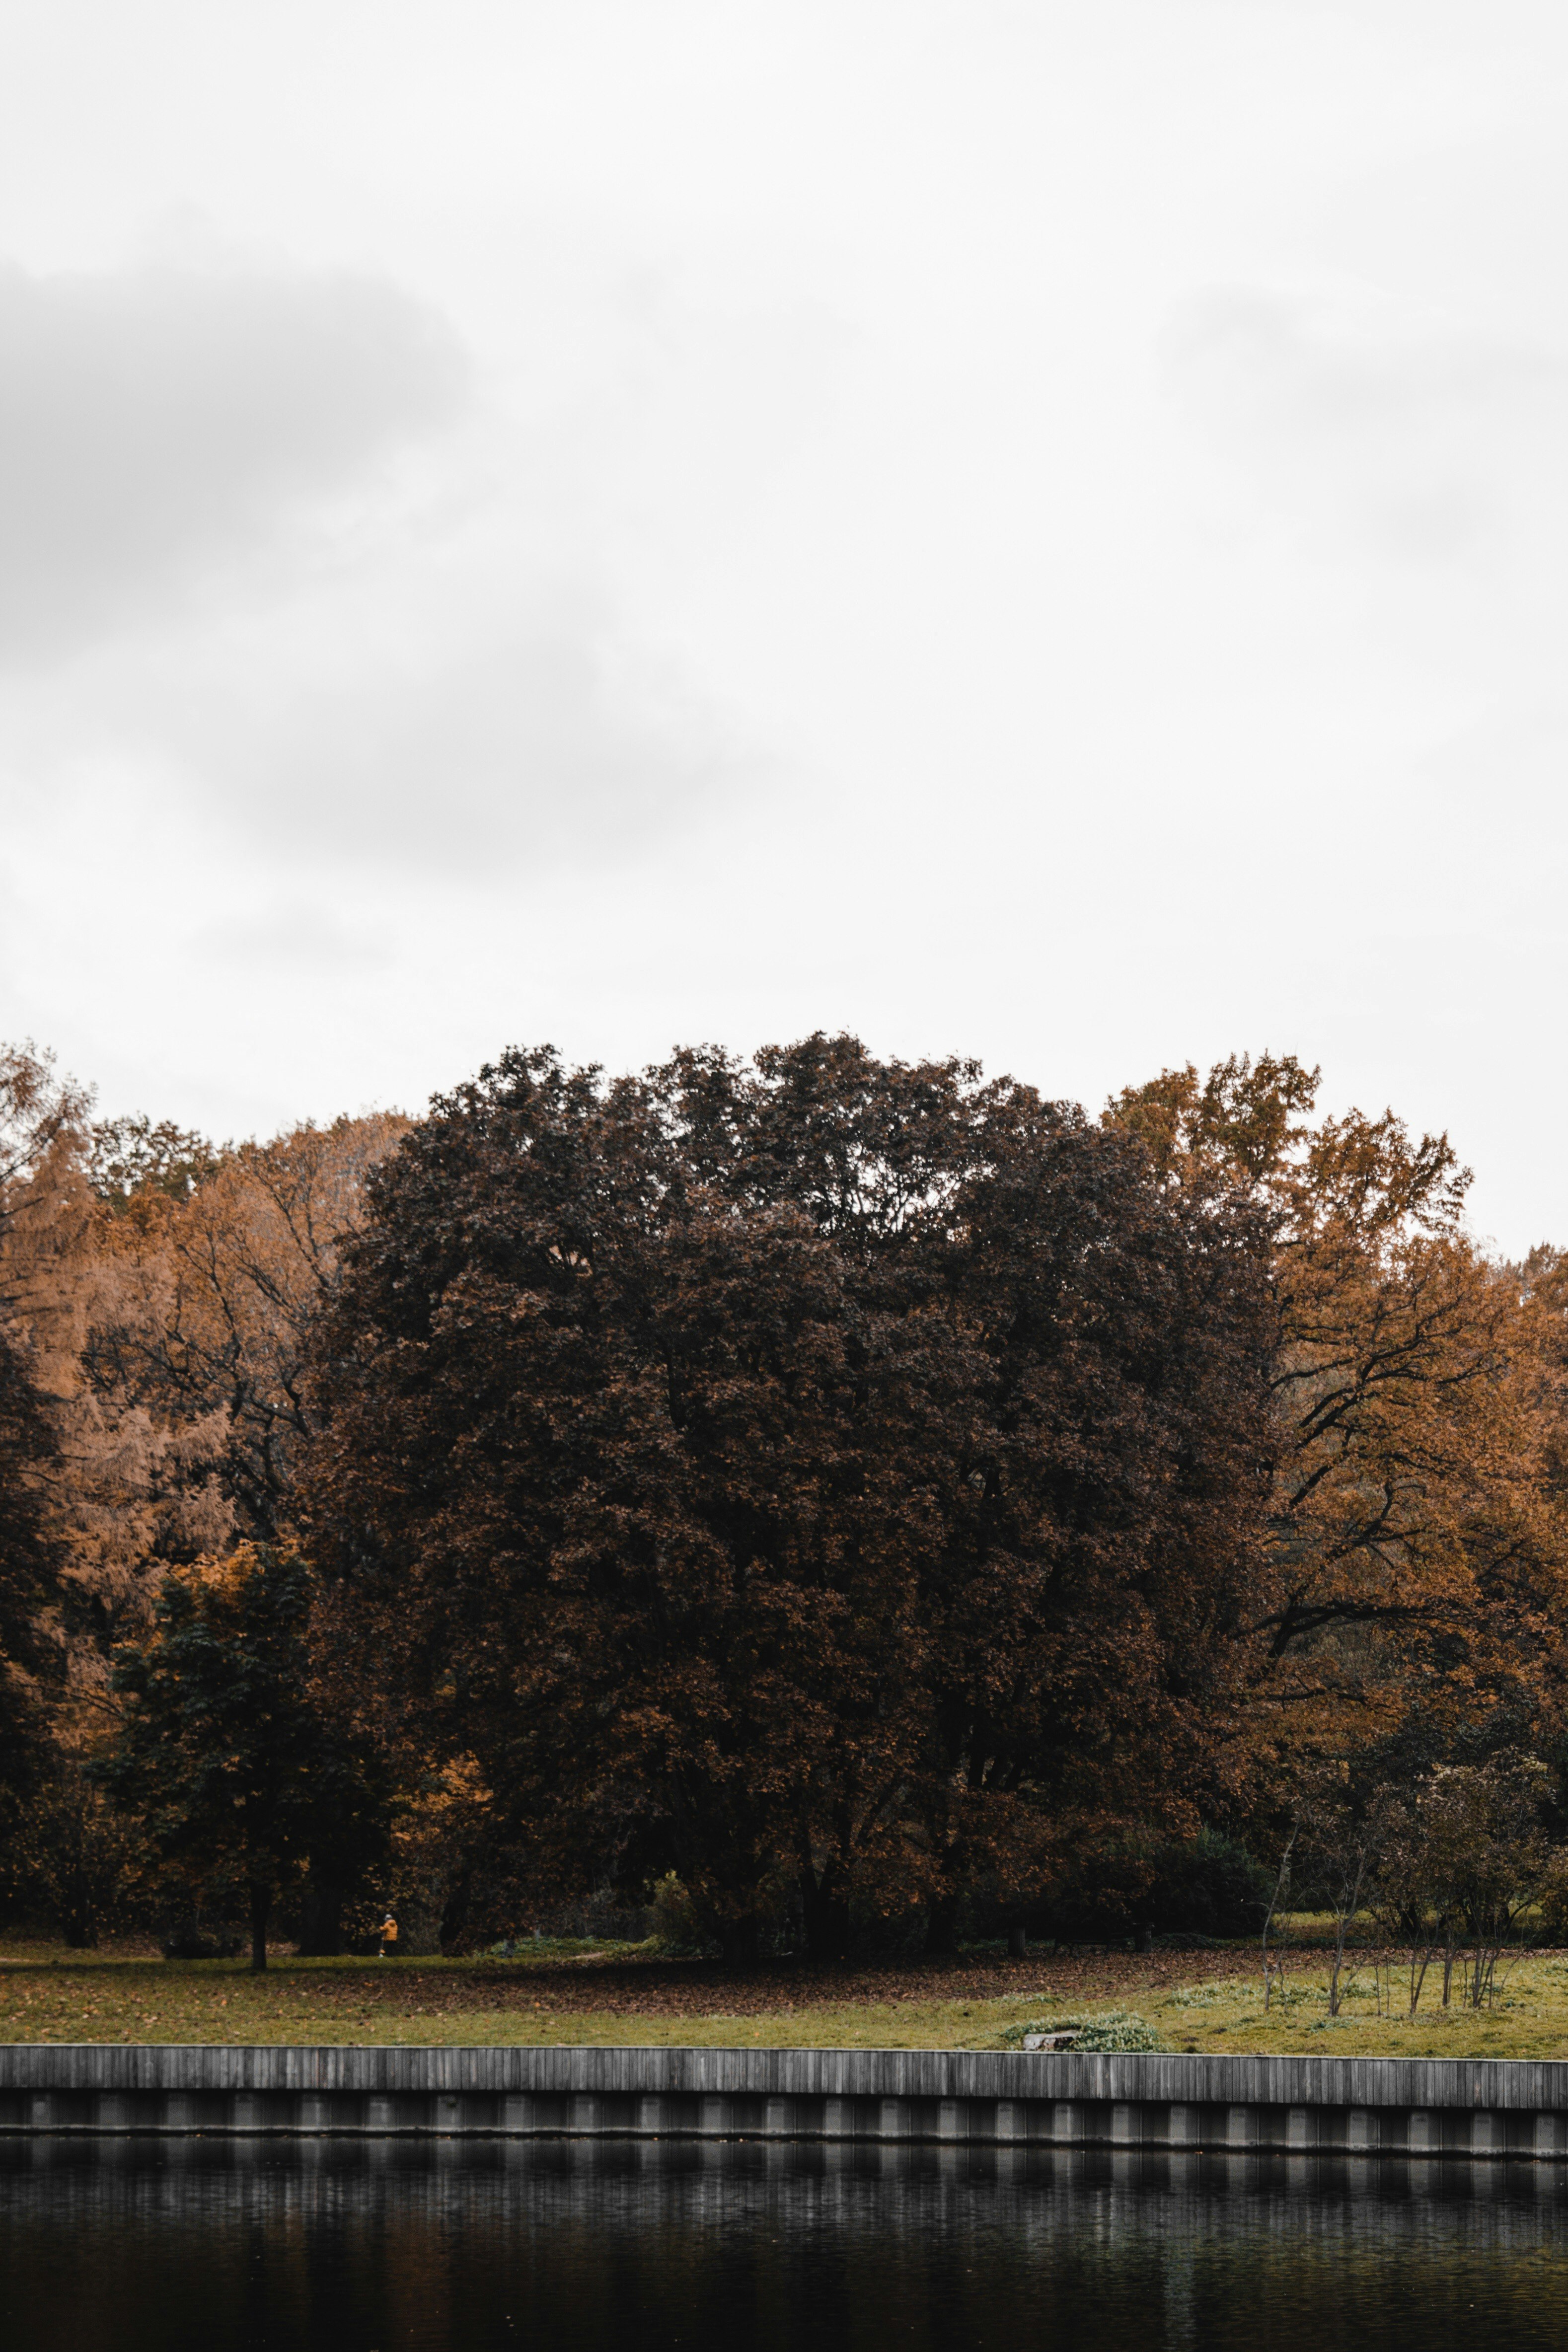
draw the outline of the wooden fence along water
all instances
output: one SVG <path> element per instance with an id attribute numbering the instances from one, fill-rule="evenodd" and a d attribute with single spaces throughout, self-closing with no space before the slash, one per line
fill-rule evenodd
<path id="1" fill-rule="evenodd" d="M 1568 2062 L 1310 2056 L 630 2047 L 410 2047 L 0 2044 L 0 2130 L 8 2133 L 531 2136 L 744 2138 L 1418 2156 L 1568 2158 Z"/>

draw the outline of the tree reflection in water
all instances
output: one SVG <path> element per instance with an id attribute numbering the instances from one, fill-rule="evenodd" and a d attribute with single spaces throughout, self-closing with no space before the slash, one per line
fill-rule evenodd
<path id="1" fill-rule="evenodd" d="M 547 2344 L 552 2352 L 654 2352 L 701 2344 L 769 2352 L 877 2352 L 878 2347 L 1071 2347 L 1071 2352 L 1321 2351 L 1325 2343 L 1437 2352 L 1507 2338 L 1512 2352 L 1568 2342 L 1568 2166 L 1031 2154 L 762 2143 L 103 2140 L 38 2139 L 0 2144 L 0 2300 L 10 2342 L 34 2352 L 89 2346 L 93 2352 L 466 2352 Z"/>

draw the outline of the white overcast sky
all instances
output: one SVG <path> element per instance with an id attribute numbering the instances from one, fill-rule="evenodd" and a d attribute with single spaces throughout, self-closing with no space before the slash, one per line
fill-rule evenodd
<path id="1" fill-rule="evenodd" d="M 0 1034 L 49 1042 L 102 1100 L 235 1135 L 380 1103 L 413 1108 L 511 1041 L 626 1067 L 703 1038 L 742 1046 L 847 1025 L 889 1053 L 964 1052 L 1089 1103 L 1167 1063 L 1268 1046 L 1323 1063 L 1326 1097 L 1446 1127 L 1477 1171 L 1476 1223 L 1509 1249 L 1567 1233 L 1563 919 L 1568 593 L 1568 13 L 1558 0 L 7 0 L 0 56 Z"/>

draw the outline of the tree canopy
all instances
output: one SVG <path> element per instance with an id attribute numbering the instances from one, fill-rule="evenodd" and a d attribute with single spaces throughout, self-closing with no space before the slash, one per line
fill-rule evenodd
<path id="1" fill-rule="evenodd" d="M 960 1064 L 879 1064 L 853 1040 L 815 1038 L 745 1066 L 718 1053 L 686 1054 L 641 1080 L 607 1084 L 542 1052 L 513 1054 L 442 1103 L 370 1180 L 366 1215 L 318 1343 L 322 1427 L 307 1480 L 308 1527 L 319 1559 L 353 1590 L 353 1622 L 375 1631 L 368 1662 L 415 1741 L 470 1746 L 501 1801 L 504 1829 L 553 1874 L 678 1872 L 712 1929 L 741 1948 L 796 1894 L 812 1948 L 840 1948 L 853 1901 L 884 1910 L 926 1902 L 941 1927 L 976 1875 L 1018 1889 L 1039 1883 L 1072 1837 L 1130 1811 L 1179 1819 L 1221 1774 L 1259 1503 L 1270 1476 L 1267 1269 L 1258 1219 L 1219 1188 L 1164 1186 L 1138 1140 Z"/>
<path id="2" fill-rule="evenodd" d="M 1217 1869 L 1247 1874 L 1331 1796 L 1347 1853 L 1444 1772 L 1568 1755 L 1568 1256 L 1545 1244 L 1517 1266 L 1489 1258 L 1465 1225 L 1467 1178 L 1445 1136 L 1414 1136 L 1392 1112 L 1318 1114 L 1319 1075 L 1286 1055 L 1164 1070 L 1089 1116 L 964 1062 L 879 1060 L 852 1037 L 818 1035 L 745 1059 L 704 1047 L 623 1078 L 518 1048 L 411 1120 L 388 1113 L 223 1147 L 152 1116 L 109 1119 L 35 1047 L 0 1050 L 0 1781 L 13 1809 L 8 1877 L 75 1935 L 197 1884 L 332 1948 L 364 1857 L 386 1853 L 424 1933 L 460 1942 L 584 1893 L 637 1902 L 674 1873 L 671 1909 L 732 1951 L 1042 1922 L 1143 1923 Z M 347 1842 L 265 1780 L 270 1754 L 318 1757 Z"/>

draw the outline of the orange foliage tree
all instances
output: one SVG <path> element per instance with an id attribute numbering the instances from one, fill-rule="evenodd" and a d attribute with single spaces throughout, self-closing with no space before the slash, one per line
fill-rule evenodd
<path id="1" fill-rule="evenodd" d="M 1254 1646 L 1255 1734 L 1261 1750 L 1343 1754 L 1390 1731 L 1412 1707 L 1473 1723 L 1492 1712 L 1561 1708 L 1565 1549 L 1562 1491 L 1562 1341 L 1553 1363 L 1555 1269 L 1534 1301 L 1516 1272 L 1487 1263 L 1462 1225 L 1468 1180 L 1445 1136 L 1413 1138 L 1392 1112 L 1310 1120 L 1319 1078 L 1289 1057 L 1231 1058 L 1202 1078 L 1191 1066 L 1125 1092 L 1106 1108 L 1106 1122 L 1137 1132 L 1172 1187 L 1226 1185 L 1257 1208 L 1269 1234 L 1277 1456 L 1248 1630 Z"/>

